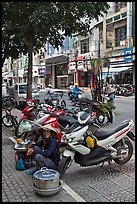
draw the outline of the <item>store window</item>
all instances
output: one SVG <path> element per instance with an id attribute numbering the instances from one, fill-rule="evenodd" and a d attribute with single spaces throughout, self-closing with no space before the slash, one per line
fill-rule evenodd
<path id="1" fill-rule="evenodd" d="M 115 12 L 119 12 L 121 9 L 122 8 L 126 6 L 127 6 L 127 2 L 115 2 Z"/>
<path id="2" fill-rule="evenodd" d="M 124 26 L 116 28 L 115 29 L 115 44 L 116 48 L 118 46 L 120 46 L 120 41 L 122 41 L 126 40 L 127 32 L 127 25 L 124 25 Z"/>
<path id="3" fill-rule="evenodd" d="M 90 52 L 89 51 L 89 38 L 88 38 L 86 39 L 85 39 L 80 42 L 81 48 L 81 54 L 86 53 Z"/>

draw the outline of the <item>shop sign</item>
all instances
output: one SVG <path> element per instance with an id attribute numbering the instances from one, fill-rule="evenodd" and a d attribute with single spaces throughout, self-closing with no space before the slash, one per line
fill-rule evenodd
<path id="1" fill-rule="evenodd" d="M 112 54 L 112 58 L 110 60 L 110 65 L 114 64 L 112 65 L 116 64 L 120 64 L 124 62 L 124 55 L 123 57 L 124 53 L 124 50 L 120 51 L 122 50 L 119 51 L 118 49 L 117 51 L 113 51 Z M 115 56 L 116 56 L 116 57 L 115 58 Z"/>
<path id="2" fill-rule="evenodd" d="M 132 58 L 133 48 L 125 48 L 124 51 L 124 61 L 127 62 L 127 61 L 130 62 L 132 61 Z M 128 54 L 130 55 L 127 55 Z"/>
<path id="3" fill-rule="evenodd" d="M 68 72 L 68 73 L 71 72 L 75 72 L 76 70 L 76 62 L 75 62 L 77 58 L 77 70 L 85 70 L 85 63 L 87 62 L 84 62 L 84 57 L 82 56 L 77 56 L 79 57 L 75 58 L 74 57 L 69 59 Z"/>
<path id="4" fill-rule="evenodd" d="M 45 68 L 38 68 L 38 75 L 43 76 L 44 76 L 46 71 Z"/>
<path id="5" fill-rule="evenodd" d="M 68 70 L 68 74 L 72 74 L 76 72 L 76 67 L 75 58 L 74 57 L 69 59 Z"/>
<path id="6" fill-rule="evenodd" d="M 6 79 L 12 77 L 13 77 L 13 72 L 11 71 L 7 72 L 3 72 L 2 74 L 2 78 L 3 77 Z"/>
<path id="7" fill-rule="evenodd" d="M 71 74 L 76 72 L 76 65 L 74 61 L 72 63 L 71 61 L 68 65 L 68 74 Z"/>
<path id="8" fill-rule="evenodd" d="M 78 70 L 82 70 L 82 72 L 85 68 L 85 64 L 84 57 L 82 56 L 78 56 L 77 59 L 78 60 L 77 64 L 77 68 Z"/>

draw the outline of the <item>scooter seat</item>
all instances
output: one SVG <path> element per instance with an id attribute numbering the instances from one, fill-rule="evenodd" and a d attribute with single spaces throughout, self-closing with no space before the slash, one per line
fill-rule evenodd
<path id="1" fill-rule="evenodd" d="M 82 128 L 83 126 L 78 125 L 80 124 L 77 124 L 73 125 L 71 127 L 65 128 L 61 131 L 65 133 L 65 134 L 69 134 L 73 132 L 73 133 L 76 132 Z"/>
<path id="2" fill-rule="evenodd" d="M 128 126 L 129 122 L 127 121 L 123 122 L 125 123 L 121 123 L 117 126 L 113 128 L 109 129 L 104 128 L 97 130 L 94 131 L 94 135 L 96 136 L 98 140 L 102 140 L 105 139 L 111 135 L 119 131 L 127 126 Z"/>
<path id="3" fill-rule="evenodd" d="M 74 117 L 67 115 L 61 116 L 63 115 L 59 115 L 58 118 L 58 122 L 61 124 L 66 124 L 70 125 L 78 123 L 78 122 Z"/>

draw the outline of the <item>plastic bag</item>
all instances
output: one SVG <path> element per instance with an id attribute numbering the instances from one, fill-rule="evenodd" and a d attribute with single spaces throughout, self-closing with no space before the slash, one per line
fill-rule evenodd
<path id="1" fill-rule="evenodd" d="M 22 156 L 21 154 L 19 155 L 20 157 L 15 167 L 16 169 L 17 170 L 22 171 L 26 169 L 23 163 Z"/>
<path id="2" fill-rule="evenodd" d="M 19 129 L 18 129 L 20 133 L 24 132 L 31 131 L 32 124 L 31 126 L 30 122 L 26 121 L 21 120 L 23 121 L 20 122 Z"/>

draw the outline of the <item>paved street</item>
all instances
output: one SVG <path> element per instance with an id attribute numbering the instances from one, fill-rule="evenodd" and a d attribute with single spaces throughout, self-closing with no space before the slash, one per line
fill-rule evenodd
<path id="1" fill-rule="evenodd" d="M 135 202 L 135 151 L 130 161 L 126 164 L 121 166 L 112 162 L 111 169 L 106 162 L 103 167 L 99 166 L 85 167 L 81 167 L 78 165 L 73 163 L 67 171 L 62 179 L 64 183 L 59 193 L 53 196 L 49 197 L 43 197 L 38 195 L 34 192 L 33 185 L 33 180 L 31 175 L 27 175 L 25 171 L 19 171 L 15 170 L 14 152 L 13 147 L 13 142 L 8 137 L 14 137 L 14 135 L 9 128 L 2 127 L 2 201 L 5 202 Z M 116 103 L 120 105 L 120 100 L 124 100 L 126 101 L 124 105 L 130 100 L 128 103 L 134 105 L 134 99 L 121 99 L 117 99 Z M 21 115 L 21 111 L 13 110 L 14 114 L 19 116 Z M 124 114 L 129 114 L 130 110 L 126 110 L 128 113 L 122 112 L 120 118 L 124 119 Z"/>

